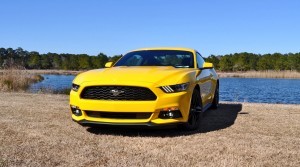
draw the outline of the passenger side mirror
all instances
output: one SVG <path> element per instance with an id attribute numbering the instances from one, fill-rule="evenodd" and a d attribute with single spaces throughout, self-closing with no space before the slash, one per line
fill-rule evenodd
<path id="1" fill-rule="evenodd" d="M 200 70 L 207 69 L 212 69 L 213 68 L 213 64 L 208 62 L 204 62 L 203 65 L 203 67 L 199 69 L 202 69 Z"/>
<path id="2" fill-rule="evenodd" d="M 106 68 L 108 68 L 112 67 L 113 63 L 114 62 L 107 62 L 105 65 Z"/>

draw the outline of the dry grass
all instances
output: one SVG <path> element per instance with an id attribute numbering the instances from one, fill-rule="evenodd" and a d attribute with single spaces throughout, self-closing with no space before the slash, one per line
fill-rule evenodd
<path id="1" fill-rule="evenodd" d="M 63 75 L 76 75 L 82 72 L 84 72 L 83 70 L 81 71 L 64 70 L 38 70 L 34 69 L 36 70 L 23 70 L 27 72 L 27 73 L 34 74 L 48 74 Z"/>
<path id="2" fill-rule="evenodd" d="M 68 96 L 63 95 L 14 93 L 0 93 L 0 166 L 171 166 L 272 166 L 300 166 L 300 105 L 261 104 L 239 103 L 222 103 L 219 109 L 210 111 L 204 118 L 201 130 L 187 133 L 174 129 L 152 130 L 116 128 L 92 128 L 82 127 L 71 120 L 68 105 Z"/>
<path id="3" fill-rule="evenodd" d="M 219 76 L 222 77 L 231 77 L 248 78 L 282 78 L 299 79 L 300 77 L 300 72 L 294 71 L 248 71 L 246 72 L 218 72 Z"/>
<path id="4" fill-rule="evenodd" d="M 85 71 L 80 71 L 64 70 L 35 70 L 37 69 L 33 70 L 27 70 L 21 69 L 23 70 L 18 70 L 28 74 L 36 75 L 47 74 L 62 75 L 76 75 L 82 72 L 83 72 Z M 0 70 L 0 74 L 5 72 L 6 71 L 8 70 Z"/>
<path id="5" fill-rule="evenodd" d="M 5 70 L 1 70 L 0 73 L 0 91 L 25 91 L 30 85 L 31 84 L 43 80 L 43 78 L 41 75 L 28 73 L 28 72 L 24 70 L 12 69 L 9 69 Z"/>
<path id="6" fill-rule="evenodd" d="M 237 72 L 223 72 L 219 71 L 216 73 L 218 73 L 220 77 L 231 77 L 250 78 L 284 78 L 299 79 L 300 77 L 300 72 L 294 71 L 274 71 L 271 70 L 267 71 L 257 71 Z M 42 74 L 47 74 L 66 75 L 76 75 L 86 71 L 80 71 L 62 70 L 20 70 L 24 72 L 24 73 L 31 74 L 37 74 L 35 75 Z M 0 74 L 6 71 L 4 70 L 0 70 Z"/>

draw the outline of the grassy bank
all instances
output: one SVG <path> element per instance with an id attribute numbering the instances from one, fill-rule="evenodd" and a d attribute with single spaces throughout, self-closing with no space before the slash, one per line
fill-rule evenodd
<path id="1" fill-rule="evenodd" d="M 300 73 L 296 71 L 248 71 L 246 72 L 218 72 L 219 76 L 223 78 L 233 77 L 244 78 L 278 78 L 295 79 L 300 79 Z"/>
<path id="2" fill-rule="evenodd" d="M 54 70 L 50 69 L 48 70 L 21 70 L 23 71 L 30 74 L 40 74 L 38 75 L 47 74 L 62 75 L 76 75 L 82 72 L 83 72 L 85 71 L 80 71 L 64 70 Z M 6 70 L 0 70 L 0 73 L 4 71 Z"/>
<path id="3" fill-rule="evenodd" d="M 201 130 L 187 133 L 175 129 L 153 130 L 117 128 L 94 128 L 82 127 L 71 120 L 69 111 L 68 96 L 64 95 L 13 93 L 0 93 L 0 165 L 5 166 L 281 166 L 300 166 L 300 122 L 300 105 L 264 104 L 236 103 L 222 103 L 218 110 L 212 110 L 206 114 L 201 125 Z"/>
<path id="4" fill-rule="evenodd" d="M 6 70 L 1 70 L 0 73 L 0 91 L 24 91 L 33 83 L 39 82 L 43 80 L 44 79 L 41 75 L 32 73 L 30 73 L 24 70 L 8 69 Z"/>
<path id="5" fill-rule="evenodd" d="M 271 70 L 267 71 L 256 71 L 236 72 L 224 72 L 218 71 L 219 76 L 224 78 L 229 77 L 249 78 L 283 78 L 300 79 L 300 72 L 294 71 L 274 71 Z M 25 73 L 29 74 L 33 74 L 40 75 L 45 74 L 64 75 L 76 75 L 86 71 L 80 71 L 62 70 L 21 70 Z M 6 71 L 7 70 L 0 70 L 0 74 Z"/>
<path id="6" fill-rule="evenodd" d="M 287 78 L 294 79 L 300 79 L 300 72 L 294 71 L 274 71 L 270 70 L 268 71 L 256 71 L 236 72 L 224 72 L 218 71 L 219 76 L 223 78 L 229 77 L 248 78 L 284 78 L 289 79 Z M 33 74 L 48 74 L 67 75 L 76 75 L 85 71 L 80 71 L 60 70 L 26 70 L 26 72 Z"/>
<path id="7" fill-rule="evenodd" d="M 294 71 L 274 71 L 270 70 L 268 71 L 255 71 L 235 72 L 223 72 L 219 71 L 216 73 L 218 73 L 220 77 L 231 77 L 250 78 L 294 78 L 300 78 L 300 72 Z M 25 72 L 31 74 L 47 74 L 66 75 L 76 75 L 86 71 L 80 71 L 62 70 L 22 70 Z M 0 70 L 0 73 L 3 73 L 4 70 Z"/>

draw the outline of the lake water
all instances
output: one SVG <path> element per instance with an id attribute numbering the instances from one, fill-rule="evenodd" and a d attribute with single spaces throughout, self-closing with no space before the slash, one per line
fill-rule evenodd
<path id="1" fill-rule="evenodd" d="M 73 80 L 75 77 L 74 75 L 52 75 L 46 74 L 48 75 L 42 75 L 44 78 L 44 80 L 40 82 L 33 84 L 30 86 L 29 91 L 35 93 L 43 91 L 46 92 L 52 92 L 50 91 L 59 92 L 63 90 L 70 89 L 71 89 L 71 85 Z"/>
<path id="2" fill-rule="evenodd" d="M 273 103 L 294 104 L 300 104 L 300 79 L 274 79 L 252 78 L 220 78 L 220 100 L 223 101 L 251 102 L 262 103 Z"/>
<path id="3" fill-rule="evenodd" d="M 220 101 L 244 102 L 271 103 L 294 104 L 300 104 L 300 79 L 273 79 L 251 78 L 220 78 Z M 67 89 L 71 88 L 72 81 L 75 76 L 71 75 L 42 75 L 45 79 L 41 82 L 31 85 L 29 91 L 33 92 L 37 92 L 47 90 L 52 90 L 56 92 Z"/>

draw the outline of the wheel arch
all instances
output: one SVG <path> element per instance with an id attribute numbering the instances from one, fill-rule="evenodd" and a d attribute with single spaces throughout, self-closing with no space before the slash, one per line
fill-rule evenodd
<path id="1" fill-rule="evenodd" d="M 200 93 L 200 86 L 197 84 L 196 84 L 193 90 L 195 89 L 199 90 Z"/>
<path id="2" fill-rule="evenodd" d="M 217 79 L 215 90 L 217 89 L 218 86 L 219 88 L 219 79 Z"/>
<path id="3" fill-rule="evenodd" d="M 199 97 L 200 97 L 201 102 L 201 106 L 203 106 L 203 102 L 202 99 L 203 101 L 201 94 L 201 89 L 199 85 L 200 84 L 196 84 L 193 90 L 194 92 L 195 89 L 199 91 L 200 95 Z M 192 98 L 192 96 L 190 99 L 191 102 Z"/>

